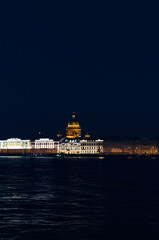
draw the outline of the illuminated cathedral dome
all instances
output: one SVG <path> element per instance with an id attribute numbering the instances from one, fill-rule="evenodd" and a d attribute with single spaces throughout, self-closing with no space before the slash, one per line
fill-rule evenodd
<path id="1" fill-rule="evenodd" d="M 90 134 L 88 134 L 88 131 L 85 136 L 85 138 L 90 138 Z"/>
<path id="2" fill-rule="evenodd" d="M 81 136 L 81 128 L 79 123 L 75 117 L 75 115 L 73 112 L 71 121 L 69 121 L 69 122 L 66 129 L 66 137 L 69 138 L 80 138 Z"/>

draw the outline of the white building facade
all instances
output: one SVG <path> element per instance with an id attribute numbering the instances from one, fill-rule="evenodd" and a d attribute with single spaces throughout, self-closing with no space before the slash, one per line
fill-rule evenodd
<path id="1" fill-rule="evenodd" d="M 97 139 L 99 140 L 84 139 L 80 141 L 81 149 L 81 154 L 98 154 L 103 153 L 103 140 Z"/>
<path id="2" fill-rule="evenodd" d="M 54 139 L 44 138 L 40 138 L 42 139 L 35 140 L 34 144 L 32 144 L 32 146 L 34 145 L 34 148 L 37 149 L 55 149 L 53 148 L 59 149 L 59 142 L 57 141 L 52 140 Z"/>
<path id="3" fill-rule="evenodd" d="M 103 153 L 103 140 L 97 139 L 99 140 L 93 140 L 89 139 L 87 140 L 83 139 L 83 140 L 74 139 L 70 140 L 66 139 L 60 143 L 59 147 L 59 151 L 60 153 L 69 154 L 98 154 Z"/>
<path id="4" fill-rule="evenodd" d="M 0 140 L 0 149 L 44 149 L 48 150 L 51 149 L 56 149 L 58 153 L 71 154 L 98 154 L 103 153 L 103 140 L 97 139 L 99 140 L 85 139 L 63 139 L 61 142 L 57 141 L 52 140 L 54 139 L 44 138 L 38 139 L 32 142 L 29 140 L 22 140 L 19 138 L 9 138 L 11 139 L 4 140 Z"/>
<path id="5" fill-rule="evenodd" d="M 46 138 L 40 138 L 42 139 L 35 140 L 35 149 L 47 149 L 50 148 L 48 149 L 54 148 L 54 141 L 52 139 Z"/>
<path id="6" fill-rule="evenodd" d="M 0 140 L 0 149 L 30 149 L 31 147 L 31 145 L 30 140 L 22 140 L 18 138 L 9 138 L 11 139 L 4 140 Z"/>
<path id="7" fill-rule="evenodd" d="M 73 140 L 66 140 L 61 142 L 59 146 L 59 151 L 60 153 L 69 154 L 80 154 L 81 147 L 80 146 L 80 141 L 75 139 L 71 139 Z"/>

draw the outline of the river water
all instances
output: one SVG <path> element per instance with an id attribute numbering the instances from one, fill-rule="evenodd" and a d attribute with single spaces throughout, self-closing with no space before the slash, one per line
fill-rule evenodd
<path id="1" fill-rule="evenodd" d="M 135 157 L 131 158 L 118 156 L 108 156 L 104 159 L 92 158 L 32 158 L 10 157 L 0 157 L 0 239 L 59 239 L 69 240 L 74 239 L 78 240 L 123 239 L 159 239 L 159 159 L 148 157 Z"/>

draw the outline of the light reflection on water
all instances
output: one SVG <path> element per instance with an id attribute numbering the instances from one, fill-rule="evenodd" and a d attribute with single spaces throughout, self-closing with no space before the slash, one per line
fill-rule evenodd
<path id="1" fill-rule="evenodd" d="M 159 183 L 159 163 L 158 158 L 154 159 L 138 158 L 116 157 L 118 156 L 110 157 L 108 156 L 104 159 L 68 159 L 36 158 L 0 158 L 0 239 L 91 239 L 151 239 L 159 239 L 159 231 L 158 233 L 159 220 L 158 216 L 159 210 L 159 193 L 158 189 Z"/>

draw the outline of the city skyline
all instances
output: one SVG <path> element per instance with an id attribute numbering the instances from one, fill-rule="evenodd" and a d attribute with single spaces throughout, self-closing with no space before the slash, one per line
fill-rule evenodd
<path id="1" fill-rule="evenodd" d="M 3 131 L 1 131 L 1 139 L 6 138 L 15 138 L 19 137 L 24 139 L 28 138 L 29 139 L 34 139 L 39 137 L 45 138 L 49 137 L 50 138 L 65 137 L 66 133 L 66 129 L 70 120 L 70 117 L 67 117 L 67 119 L 64 119 L 63 115 L 61 113 L 55 121 L 59 123 L 56 125 L 52 123 L 54 122 L 48 121 L 50 123 L 46 126 L 43 126 L 35 123 L 35 124 L 36 125 L 32 126 L 34 130 L 32 132 L 32 128 L 27 130 L 26 132 L 24 127 L 18 129 L 19 125 L 15 130 L 15 127 L 11 128 L 12 124 L 7 129 L 3 129 Z M 157 133 L 154 135 L 145 135 L 132 133 L 128 134 L 129 130 L 130 130 L 131 133 L 131 129 L 126 129 L 128 128 L 123 129 L 122 133 L 120 133 L 117 129 L 119 125 L 116 121 L 116 126 L 115 130 L 110 128 L 106 135 L 104 130 L 97 127 L 100 125 L 93 125 L 94 121 L 91 120 L 91 116 L 87 116 L 87 120 L 90 119 L 89 125 L 81 116 L 78 115 L 77 119 L 79 120 L 80 124 L 80 129 L 82 126 L 81 136 L 83 137 L 88 134 L 92 137 L 101 137 L 105 139 L 114 138 L 144 138 L 159 138 L 159 134 Z M 114 120 L 111 121 L 115 124 Z M 75 112 L 71 112 L 76 115 Z M 97 133 L 97 129 L 101 129 L 98 131 Z M 103 127 L 102 125 L 99 127 Z M 102 117 L 102 112 L 101 115 Z M 60 118 L 63 117 L 62 119 Z M 100 122 L 101 124 L 101 119 Z M 62 125 L 59 124 L 61 123 Z"/>

